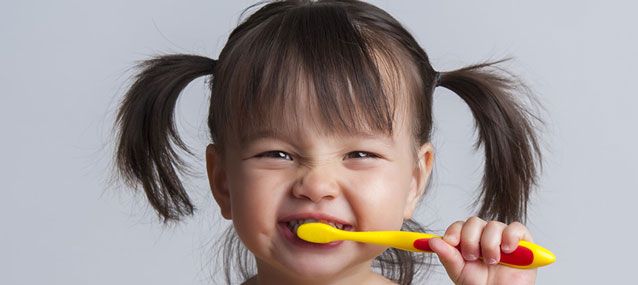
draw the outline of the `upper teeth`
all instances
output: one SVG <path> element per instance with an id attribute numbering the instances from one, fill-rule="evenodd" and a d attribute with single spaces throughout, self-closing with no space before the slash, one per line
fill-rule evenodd
<path id="1" fill-rule="evenodd" d="M 313 222 L 319 222 L 331 225 L 332 226 L 339 229 L 343 229 L 344 225 L 343 224 L 335 223 L 323 220 L 313 219 L 300 219 L 298 220 L 292 220 L 288 222 L 288 225 L 290 229 L 291 229 L 293 233 L 296 233 L 297 229 L 301 224 Z"/>

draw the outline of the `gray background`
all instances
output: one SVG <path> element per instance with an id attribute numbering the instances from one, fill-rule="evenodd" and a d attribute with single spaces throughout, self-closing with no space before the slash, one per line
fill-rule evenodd
<path id="1" fill-rule="evenodd" d="M 116 105 L 128 85 L 133 62 L 157 53 L 194 53 L 216 58 L 243 8 L 256 1 L 97 1 L 59 1 L 5 1 L 0 10 L 0 131 L 0 180 L 2 184 L 0 203 L 0 284 L 212 284 L 208 277 L 215 272 L 213 243 L 224 225 L 208 189 L 203 158 L 207 142 L 206 117 L 208 102 L 204 77 L 193 81 L 182 94 L 177 107 L 177 123 L 184 138 L 199 157 L 190 161 L 199 174 L 185 181 L 199 210 L 195 216 L 172 228 L 162 228 L 142 196 L 121 188 L 107 186 L 112 147 L 111 125 Z M 558 258 L 556 263 L 539 271 L 538 284 L 617 284 L 632 280 L 637 251 L 634 245 L 638 170 L 636 92 L 633 87 L 638 63 L 635 12 L 638 6 L 631 1 L 542 1 L 497 1 L 371 1 L 390 12 L 409 29 L 428 52 L 436 70 L 448 70 L 487 59 L 515 56 L 507 66 L 525 78 L 549 111 L 544 115 L 549 125 L 543 136 L 546 157 L 540 188 L 532 200 L 528 225 L 538 243 L 552 250 Z M 472 213 L 471 203 L 482 172 L 482 152 L 473 152 L 473 120 L 466 105 L 454 94 L 440 87 L 435 93 L 436 159 L 433 190 L 420 208 L 418 220 L 438 230 Z M 432 274 L 431 284 L 450 284 L 441 268 Z"/>

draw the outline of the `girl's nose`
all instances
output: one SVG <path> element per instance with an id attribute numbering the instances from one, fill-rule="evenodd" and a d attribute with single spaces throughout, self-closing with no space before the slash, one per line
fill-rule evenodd
<path id="1" fill-rule="evenodd" d="M 339 194 L 340 190 L 336 179 L 336 174 L 327 167 L 313 167 L 308 169 L 294 185 L 292 191 L 294 197 L 301 199 L 307 199 L 317 203 L 324 199 L 330 200 L 336 198 Z"/>

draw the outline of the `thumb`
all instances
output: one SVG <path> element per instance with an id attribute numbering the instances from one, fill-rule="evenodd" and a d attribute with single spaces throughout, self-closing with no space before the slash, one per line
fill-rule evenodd
<path id="1" fill-rule="evenodd" d="M 437 254 L 442 264 L 446 270 L 448 275 L 452 281 L 456 282 L 459 278 L 461 274 L 462 270 L 465 265 L 465 261 L 458 250 L 440 238 L 430 238 L 429 241 L 429 245 L 432 251 Z"/>

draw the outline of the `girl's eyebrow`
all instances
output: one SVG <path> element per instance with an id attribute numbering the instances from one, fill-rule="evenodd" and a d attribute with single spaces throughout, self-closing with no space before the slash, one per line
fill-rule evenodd
<path id="1" fill-rule="evenodd" d="M 283 139 L 294 140 L 294 136 L 287 132 L 282 132 L 277 130 L 271 129 L 263 129 L 256 131 L 247 133 L 243 133 L 240 138 L 241 140 L 241 144 L 245 145 L 256 140 L 264 138 L 278 138 Z M 345 135 L 344 133 L 343 137 L 356 137 L 364 139 L 377 140 L 382 140 L 384 145 L 390 147 L 394 146 L 395 142 L 393 138 L 385 134 L 377 132 L 373 132 L 354 130 Z"/>

